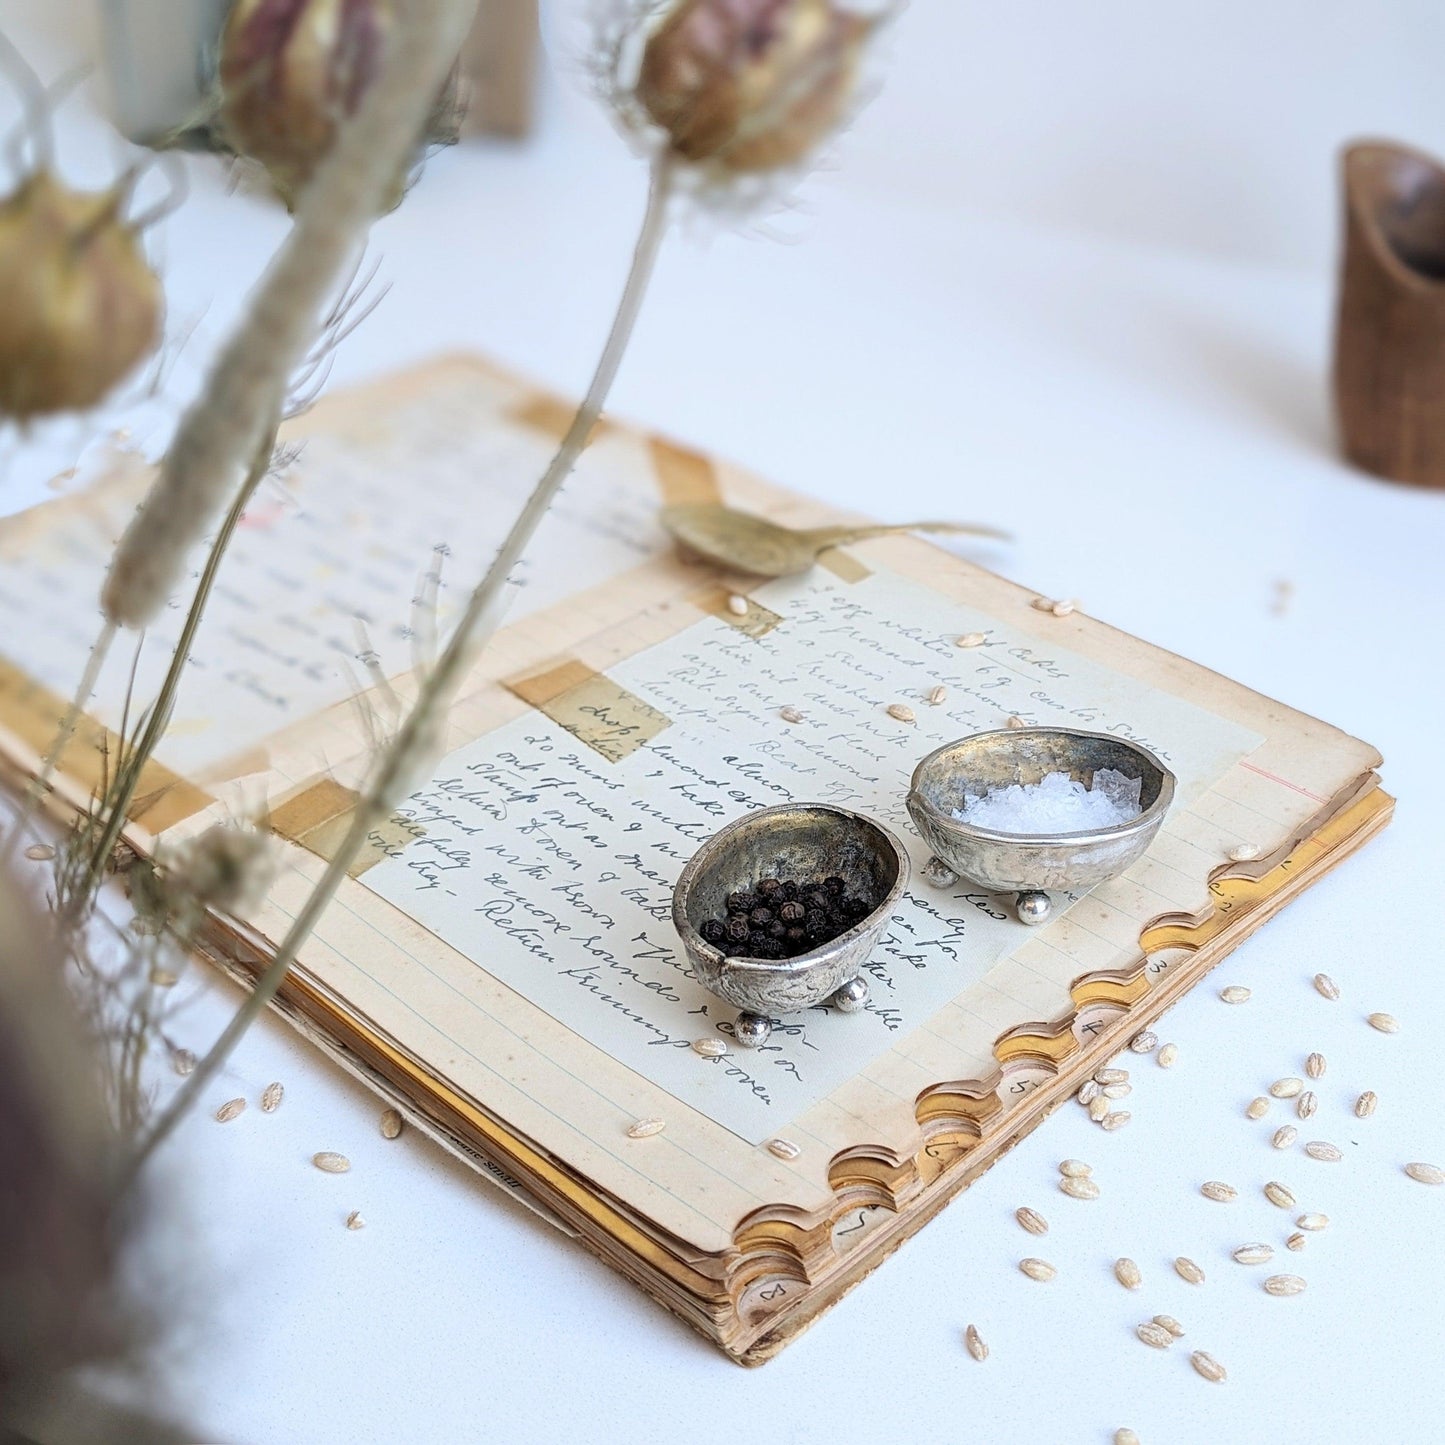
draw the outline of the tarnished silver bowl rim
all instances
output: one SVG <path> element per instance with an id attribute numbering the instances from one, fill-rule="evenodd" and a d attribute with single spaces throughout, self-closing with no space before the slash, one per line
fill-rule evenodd
<path id="1" fill-rule="evenodd" d="M 910 781 L 909 801 L 944 831 L 986 842 L 1035 845 L 1041 848 L 1086 845 L 1114 840 L 1147 831 L 1170 809 L 1177 781 L 1171 770 L 1151 751 L 1117 735 L 1086 730 L 1052 727 L 994 729 L 951 741 L 934 750 L 917 764 Z M 1158 771 L 1161 786 L 1154 800 L 1133 819 L 1102 829 L 1051 834 L 1002 832 L 973 825 L 935 807 L 919 787 L 939 758 L 957 748 L 962 742 L 982 743 L 996 739 L 1017 741 L 1032 737 L 1051 737 L 1109 742 L 1135 755 L 1148 769 Z"/>
<path id="2" fill-rule="evenodd" d="M 710 835 L 686 864 L 675 885 L 673 896 L 673 925 L 687 944 L 716 958 L 724 966 L 764 972 L 799 972 L 877 927 L 880 915 L 893 909 L 908 886 L 911 862 L 903 843 L 893 831 L 873 817 L 831 804 L 811 802 L 781 804 L 748 812 Z M 701 936 L 686 914 L 686 904 L 698 876 L 705 870 L 716 846 L 736 832 L 771 816 L 796 815 L 803 811 L 825 814 L 865 826 L 875 831 L 891 848 L 897 865 L 893 884 L 874 908 L 850 929 L 809 951 L 781 960 L 762 959 L 747 955 L 725 954 Z"/>

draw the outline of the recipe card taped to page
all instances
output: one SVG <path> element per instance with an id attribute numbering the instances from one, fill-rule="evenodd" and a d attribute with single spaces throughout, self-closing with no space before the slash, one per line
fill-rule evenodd
<path id="1" fill-rule="evenodd" d="M 945 741 L 1003 725 L 1008 717 L 1115 733 L 1150 747 L 1178 776 L 1181 811 L 1261 741 L 1256 734 L 1148 685 L 1038 640 L 895 575 L 881 573 L 849 586 L 821 571 L 807 580 L 771 583 L 755 592 L 749 618 L 705 618 L 598 675 L 578 666 L 537 709 L 452 753 L 377 835 L 360 881 L 572 1030 L 731 1131 L 759 1143 L 900 1041 L 1028 937 L 1003 900 L 964 885 L 935 891 L 919 875 L 928 855 L 907 818 L 904 799 L 915 762 Z M 872 999 L 852 1016 L 821 1006 L 781 1018 L 764 1048 L 703 1058 L 692 1041 L 729 1032 L 737 1011 L 696 982 L 670 920 L 672 886 L 697 847 L 718 828 L 748 811 L 790 801 L 830 802 L 874 816 L 907 841 L 914 877 L 864 971 Z M 987 634 L 985 645 L 961 651 L 954 640 L 970 631 Z M 898 721 L 886 709 L 901 701 L 917 721 Z M 932 706 L 925 699 L 941 683 L 947 698 Z"/>

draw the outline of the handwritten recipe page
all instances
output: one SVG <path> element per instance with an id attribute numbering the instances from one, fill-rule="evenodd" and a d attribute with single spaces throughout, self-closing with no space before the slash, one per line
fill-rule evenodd
<path id="1" fill-rule="evenodd" d="M 1115 733 L 1150 747 L 1179 777 L 1176 809 L 1184 809 L 1261 741 L 1255 733 L 1132 678 L 1024 634 L 896 575 L 881 572 L 849 585 L 820 570 L 806 580 L 774 582 L 754 592 L 748 618 L 707 617 L 598 675 L 579 668 L 526 715 L 453 752 L 378 834 L 362 882 L 567 1027 L 746 1141 L 761 1142 L 896 1044 L 1032 935 L 1014 920 L 1007 903 L 964 884 L 937 891 L 920 878 L 927 857 L 903 806 L 915 762 L 945 741 L 1003 725 L 1007 718 Z M 736 1011 L 696 982 L 670 921 L 672 887 L 685 863 L 712 832 L 747 811 L 788 801 L 827 801 L 873 815 L 906 840 L 914 877 L 865 969 L 872 999 L 857 1015 L 819 1007 L 781 1018 L 765 1047 L 710 1060 L 691 1049 L 700 1036 L 729 1033 Z M 985 645 L 961 651 L 954 640 L 970 631 L 986 633 Z M 917 722 L 899 722 L 886 710 L 907 702 Z M 925 699 L 941 683 L 947 699 L 933 706 Z"/>
<path id="2" fill-rule="evenodd" d="M 283 477 L 266 481 L 240 524 L 208 604 L 159 758 L 182 775 L 194 778 L 284 728 L 366 688 L 368 665 L 381 677 L 405 673 L 429 631 L 444 633 L 555 449 L 553 437 L 508 414 L 519 389 L 477 368 L 444 369 L 425 387 L 369 408 L 361 401 L 336 424 L 301 423 Z M 130 455 L 101 487 L 52 504 L 44 529 L 16 527 L 0 534 L 0 652 L 27 675 L 68 698 L 99 628 L 98 595 L 114 544 L 149 482 L 149 468 Z M 606 435 L 591 448 L 545 525 L 535 559 L 518 571 L 522 587 L 509 612 L 513 622 L 642 564 L 666 544 L 656 520 L 656 491 L 624 441 Z M 112 729 L 120 724 L 128 695 L 143 701 L 154 697 L 184 621 L 188 584 L 149 628 L 131 680 L 128 655 L 115 657 L 102 675 L 89 710 Z M 410 477 L 404 506 L 397 505 L 398 477 Z"/>

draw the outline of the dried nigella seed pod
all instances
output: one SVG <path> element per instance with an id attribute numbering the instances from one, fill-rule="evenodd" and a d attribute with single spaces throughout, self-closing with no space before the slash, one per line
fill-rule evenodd
<path id="1" fill-rule="evenodd" d="M 289 207 L 334 145 L 339 126 L 355 112 L 383 64 L 394 21 L 392 0 L 236 0 L 230 11 L 219 52 L 220 116 L 225 139 L 237 152 L 262 164 Z M 436 134 L 446 105 L 444 97 L 429 122 L 429 133 Z M 401 199 L 405 176 L 398 175 L 392 205 Z"/>
<path id="2" fill-rule="evenodd" d="M 32 417 L 92 408 L 154 348 L 159 335 L 163 298 L 159 281 L 145 261 L 136 227 L 120 216 L 123 189 L 94 193 L 71 191 L 43 169 L 29 176 L 0 207 L 0 414 L 24 423 Z"/>
<path id="3" fill-rule="evenodd" d="M 682 0 L 669 11 L 645 43 L 635 97 L 650 118 L 666 132 L 671 151 L 683 160 L 737 173 L 766 171 L 802 161 L 836 127 L 850 101 L 862 48 L 876 22 L 825 0 Z"/>

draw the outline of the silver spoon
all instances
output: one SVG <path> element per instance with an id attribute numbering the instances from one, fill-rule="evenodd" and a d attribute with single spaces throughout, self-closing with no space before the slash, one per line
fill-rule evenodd
<path id="1" fill-rule="evenodd" d="M 798 530 L 719 504 L 690 504 L 665 507 L 660 513 L 663 526 L 688 549 L 710 561 L 735 570 L 761 576 L 777 577 L 805 572 L 815 564 L 819 554 L 826 549 L 866 539 L 911 531 L 964 534 L 1010 541 L 1008 534 L 988 526 L 935 521 L 925 521 L 900 524 L 837 525 Z"/>

